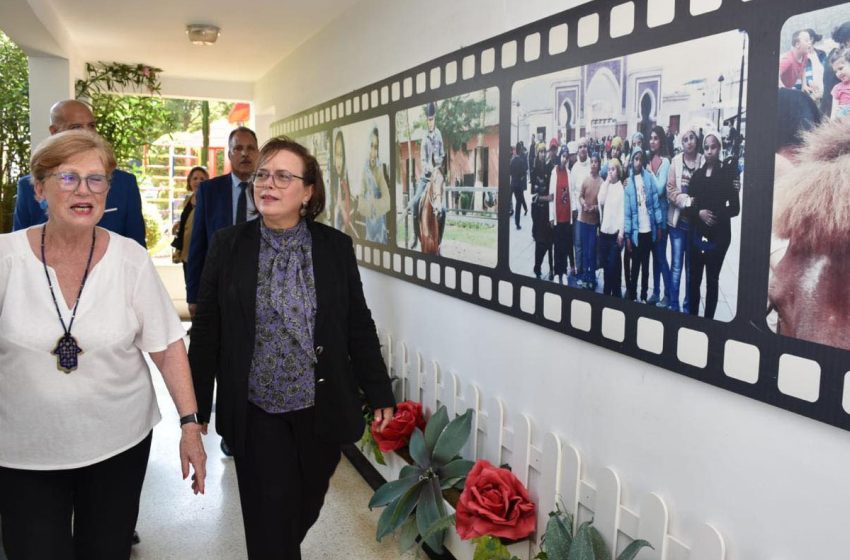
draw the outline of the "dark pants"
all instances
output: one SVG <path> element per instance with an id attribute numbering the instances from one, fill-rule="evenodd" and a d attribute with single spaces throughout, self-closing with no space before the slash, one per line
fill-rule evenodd
<path id="1" fill-rule="evenodd" d="M 581 267 L 584 270 L 582 278 L 586 283 L 591 283 L 595 288 L 596 282 L 597 254 L 597 231 L 598 225 L 581 222 L 578 222 L 578 227 L 581 232 L 582 257 L 583 261 Z"/>
<path id="2" fill-rule="evenodd" d="M 600 233 L 599 241 L 600 243 L 600 251 L 605 257 L 603 294 L 610 295 L 618 298 L 622 297 L 622 283 L 621 279 L 622 271 L 622 264 L 621 249 L 617 242 L 617 234 L 612 234 Z"/>
<path id="3" fill-rule="evenodd" d="M 3 544 L 9 560 L 112 560 L 129 559 L 131 552 L 131 542 L 138 515 L 140 496 L 148 460 L 152 437 L 150 433 L 143 441 L 120 454 L 95 464 L 74 469 L 34 471 L 0 467 L 0 523 L 2 527 Z"/>
<path id="4" fill-rule="evenodd" d="M 576 263 L 577 273 L 580 277 L 584 271 L 583 264 L 583 255 L 581 237 L 581 228 L 578 219 L 578 210 L 572 210 L 573 226 L 573 232 L 574 252 Z"/>
<path id="5" fill-rule="evenodd" d="M 664 229 L 660 238 L 657 239 L 654 245 L 652 253 L 653 283 L 653 294 L 660 300 L 666 297 L 668 305 L 670 305 L 671 295 L 671 286 L 670 267 L 667 258 L 667 230 Z M 661 290 L 661 282 L 662 278 L 664 285 L 664 291 Z"/>
<path id="6" fill-rule="evenodd" d="M 314 407 L 282 414 L 270 414 L 249 403 L 248 408 L 246 448 L 244 455 L 234 455 L 249 560 L 297 560 L 301 558 L 300 545 L 307 532 L 317 519 L 332 475 L 340 459 L 340 444 L 320 441 L 314 433 L 315 411 Z"/>
<path id="7" fill-rule="evenodd" d="M 516 229 L 520 229 L 520 210 L 522 207 L 527 213 L 527 204 L 524 195 L 524 190 L 516 190 L 513 192 L 515 200 L 515 210 L 514 212 Z"/>
<path id="8" fill-rule="evenodd" d="M 566 274 L 568 265 L 574 269 L 576 265 L 573 250 L 573 226 L 568 222 L 564 222 L 555 224 L 554 231 L 554 270 L 555 274 L 562 275 Z"/>
<path id="9" fill-rule="evenodd" d="M 653 246 L 652 233 L 647 233 L 638 233 L 638 244 L 633 246 L 631 256 L 631 266 L 630 275 L 628 283 L 628 297 L 633 301 L 637 299 L 637 284 L 638 276 L 641 275 L 641 300 L 647 300 L 648 284 L 650 272 L 649 267 L 649 259 Z"/>
<path id="10" fill-rule="evenodd" d="M 549 272 L 550 276 L 554 274 L 553 261 L 553 254 L 552 252 L 553 246 L 552 242 L 535 242 L 535 255 L 534 272 L 537 277 L 541 276 L 542 272 L 542 264 L 544 256 L 548 255 Z"/>
<path id="11" fill-rule="evenodd" d="M 698 315 L 701 296 L 700 290 L 704 270 L 706 278 L 705 318 L 713 318 L 717 307 L 719 287 L 719 277 L 724 259 L 728 248 L 728 244 L 723 244 L 708 250 L 702 250 L 693 245 L 690 249 L 691 274 L 689 281 L 689 314 Z"/>

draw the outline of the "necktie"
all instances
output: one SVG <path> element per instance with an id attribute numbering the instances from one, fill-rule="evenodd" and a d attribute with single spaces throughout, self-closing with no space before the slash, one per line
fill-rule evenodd
<path id="1" fill-rule="evenodd" d="M 235 224 L 245 223 L 247 217 L 247 197 L 246 190 L 248 186 L 248 182 L 240 182 L 239 186 L 240 192 L 238 196 L 236 210 Z"/>

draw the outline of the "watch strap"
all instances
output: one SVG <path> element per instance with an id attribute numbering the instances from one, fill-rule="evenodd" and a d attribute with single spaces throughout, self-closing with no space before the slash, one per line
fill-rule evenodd
<path id="1" fill-rule="evenodd" d="M 186 424 L 191 423 L 195 423 L 200 424 L 198 417 L 196 412 L 191 414 L 187 415 L 180 418 L 180 425 L 181 427 Z"/>

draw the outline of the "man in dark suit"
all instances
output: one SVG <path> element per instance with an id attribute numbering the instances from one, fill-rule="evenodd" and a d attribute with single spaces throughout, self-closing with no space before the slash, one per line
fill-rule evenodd
<path id="1" fill-rule="evenodd" d="M 187 280 L 187 300 L 191 316 L 195 314 L 200 279 L 210 242 L 214 233 L 220 229 L 256 218 L 256 212 L 253 201 L 247 190 L 256 165 L 259 152 L 257 138 L 253 131 L 245 127 L 238 127 L 231 132 L 228 142 L 228 155 L 232 170 L 229 174 L 223 175 L 204 182 L 199 185 L 196 195 L 196 205 L 194 213 L 194 222 L 190 244 Z"/>
<path id="2" fill-rule="evenodd" d="M 106 208 L 103 216 L 98 225 L 106 229 L 135 240 L 146 248 L 144 220 L 142 214 L 141 198 L 135 176 L 129 173 L 116 169 L 112 176 L 106 202 Z M 68 130 L 83 129 L 96 133 L 96 124 L 94 116 L 88 106 L 76 100 L 65 100 L 57 103 L 51 108 L 49 130 L 51 135 Z M 47 222 L 47 210 L 46 201 L 36 201 L 30 175 L 26 175 L 18 181 L 16 204 L 13 221 L 13 230 L 23 229 Z"/>
<path id="3" fill-rule="evenodd" d="M 196 194 L 196 203 L 187 270 L 187 299 L 190 315 L 194 318 L 201 275 L 210 243 L 214 233 L 220 229 L 244 222 L 257 216 L 253 201 L 247 189 L 256 165 L 259 153 L 257 137 L 251 129 L 244 127 L 238 127 L 231 132 L 228 142 L 228 155 L 232 171 L 228 174 L 213 178 L 200 184 Z M 227 457 L 233 455 L 223 437 L 220 448 Z"/>

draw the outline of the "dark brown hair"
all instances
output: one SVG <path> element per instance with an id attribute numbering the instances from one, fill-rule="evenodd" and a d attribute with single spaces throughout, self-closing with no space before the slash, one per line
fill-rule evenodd
<path id="1" fill-rule="evenodd" d="M 326 197 L 324 181 L 320 166 L 316 158 L 303 146 L 287 136 L 279 136 L 266 141 L 260 150 L 257 167 L 260 168 L 263 164 L 280 151 L 288 151 L 300 157 L 304 165 L 303 181 L 305 185 L 313 187 L 313 193 L 308 204 L 306 218 L 312 221 L 324 210 Z"/>
<path id="2" fill-rule="evenodd" d="M 199 166 L 195 166 L 186 174 L 187 191 L 192 192 L 193 190 L 190 182 L 193 174 L 197 171 L 203 172 L 209 180 L 209 174 L 205 167 Z"/>

